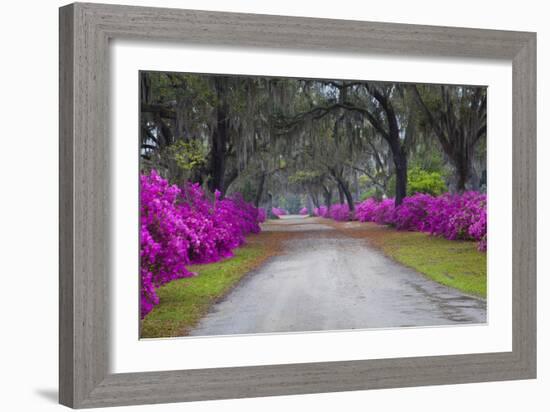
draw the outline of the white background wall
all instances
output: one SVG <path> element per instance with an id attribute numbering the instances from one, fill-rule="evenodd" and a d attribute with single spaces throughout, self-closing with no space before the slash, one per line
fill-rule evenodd
<path id="1" fill-rule="evenodd" d="M 2 282 L 0 326 L 0 375 L 2 379 L 2 409 L 32 411 L 61 410 L 57 403 L 57 246 L 58 150 L 57 123 L 58 116 L 57 81 L 58 59 L 57 8 L 65 3 L 57 0 L 13 1 L 2 3 L 0 83 L 0 96 L 3 152 L 0 158 L 0 278 Z M 283 0 L 264 2 L 240 0 L 137 1 L 125 0 L 126 4 L 348 19 L 534 31 L 538 31 L 538 113 L 539 159 L 538 228 L 539 376 L 538 380 L 326 394 L 135 407 L 122 410 L 164 411 L 175 410 L 199 411 L 232 410 L 246 411 L 307 410 L 442 411 L 475 411 L 488 410 L 511 411 L 546 411 L 550 404 L 550 386 L 548 348 L 550 334 L 548 318 L 550 308 L 547 302 L 549 262 L 545 256 L 550 244 L 550 225 L 545 214 L 550 193 L 544 179 L 549 173 L 550 162 L 541 156 L 550 149 L 547 138 L 549 127 L 543 116 L 550 108 L 545 97 L 550 94 L 549 79 L 550 35 L 549 14 L 541 0 L 499 1 L 462 0 L 450 2 L 419 0 L 391 0 L 374 2 L 345 0 L 332 1 L 322 0 L 311 1 Z M 18 146 L 9 145 L 14 139 Z"/>

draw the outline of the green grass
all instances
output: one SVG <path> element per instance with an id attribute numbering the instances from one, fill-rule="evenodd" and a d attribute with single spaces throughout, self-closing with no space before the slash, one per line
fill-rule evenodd
<path id="1" fill-rule="evenodd" d="M 185 335 L 188 330 L 195 325 L 213 303 L 227 292 L 247 273 L 256 267 L 269 255 L 265 244 L 261 242 L 255 242 L 246 245 L 236 250 L 234 257 L 217 263 L 191 266 L 190 270 L 199 273 L 196 277 L 173 281 L 159 288 L 157 292 L 160 298 L 160 303 L 141 322 L 141 329 L 140 333 L 142 338 L 168 337 Z"/>
<path id="2" fill-rule="evenodd" d="M 440 283 L 460 290 L 466 293 L 486 298 L 487 290 L 487 266 L 486 253 L 478 252 L 476 242 L 468 241 L 453 241 L 417 232 L 406 232 L 388 231 L 379 238 L 377 242 L 384 252 L 394 259 L 422 273 L 428 277 Z"/>

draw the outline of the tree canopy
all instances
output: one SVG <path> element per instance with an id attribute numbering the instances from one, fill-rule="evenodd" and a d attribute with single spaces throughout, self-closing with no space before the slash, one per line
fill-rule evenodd
<path id="1" fill-rule="evenodd" d="M 396 206 L 407 196 L 418 192 L 436 194 L 446 191 L 484 190 L 486 169 L 486 87 L 443 85 L 419 85 L 385 82 L 170 73 L 169 72 L 140 72 L 140 150 L 142 170 L 155 169 L 172 182 L 194 181 L 200 184 L 211 193 L 218 190 L 222 196 L 237 190 L 257 206 L 279 206 L 298 211 L 304 205 L 311 207 L 345 202 L 353 212 L 355 203 L 366 196 L 395 197 Z"/>

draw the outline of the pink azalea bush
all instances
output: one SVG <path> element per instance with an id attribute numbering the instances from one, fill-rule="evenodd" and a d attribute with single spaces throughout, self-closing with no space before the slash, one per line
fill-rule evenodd
<path id="1" fill-rule="evenodd" d="M 305 207 L 303 208 L 299 211 L 300 216 L 301 215 L 308 215 L 309 213 L 308 209 Z"/>
<path id="2" fill-rule="evenodd" d="M 351 213 L 347 204 L 332 204 L 329 209 L 325 205 L 313 209 L 313 215 L 318 217 L 322 217 L 329 218 L 339 221 L 348 221 L 353 219 L 353 214 Z"/>
<path id="3" fill-rule="evenodd" d="M 279 217 L 285 215 L 289 214 L 288 213 L 287 211 L 281 208 L 272 207 L 272 214 L 278 218 Z"/>
<path id="4" fill-rule="evenodd" d="M 474 240 L 478 241 L 478 250 L 486 251 L 487 231 L 487 199 L 485 194 L 474 192 L 466 192 L 460 195 L 445 194 L 435 198 L 427 208 L 428 214 L 427 224 L 425 230 L 432 234 L 442 236 L 448 239 L 453 240 L 457 239 L 464 240 Z"/>
<path id="5" fill-rule="evenodd" d="M 404 199 L 402 204 L 395 210 L 393 216 L 393 223 L 398 230 L 421 231 L 429 231 L 429 214 L 428 209 L 435 198 L 427 194 L 414 194 L 416 195 Z"/>
<path id="6" fill-rule="evenodd" d="M 356 205 L 355 210 L 355 218 L 362 222 L 370 222 L 374 221 L 374 213 L 377 208 L 379 203 L 376 199 L 371 197 Z"/>
<path id="7" fill-rule="evenodd" d="M 394 224 L 394 198 L 386 199 L 379 201 L 373 198 L 369 198 L 357 205 L 355 212 L 355 218 L 362 222 L 374 222 L 380 224 Z"/>
<path id="8" fill-rule="evenodd" d="M 350 212 L 349 206 L 346 204 L 335 204 L 331 205 L 327 216 L 337 221 L 348 221 L 352 219 L 352 215 Z"/>
<path id="9" fill-rule="evenodd" d="M 487 223 L 486 208 L 482 213 L 480 219 L 469 227 L 468 231 L 469 235 L 478 240 L 478 250 L 483 251 L 487 251 Z"/>
<path id="10" fill-rule="evenodd" d="M 390 225 L 394 223 L 394 205 L 395 201 L 392 197 L 388 199 L 385 199 L 379 202 L 373 214 L 373 222 L 379 224 Z"/>
<path id="11" fill-rule="evenodd" d="M 141 315 L 142 319 L 160 301 L 155 291 L 160 286 L 176 279 L 194 276 L 186 267 L 191 264 L 208 263 L 232 256 L 232 250 L 243 244 L 248 233 L 256 233 L 260 231 L 259 223 L 262 217 L 258 209 L 246 202 L 238 195 L 220 199 L 220 193 L 216 192 L 214 201 L 209 199 L 198 184 L 187 183 L 182 187 L 170 184 L 154 170 L 148 175 L 140 175 L 140 237 Z"/>
<path id="12" fill-rule="evenodd" d="M 452 194 L 448 193 L 438 196 L 419 193 L 404 199 L 399 207 L 395 208 L 393 199 L 387 199 L 379 201 L 371 197 L 356 205 L 354 218 L 362 222 L 375 222 L 375 223 L 395 226 L 399 230 L 420 231 L 425 232 L 451 240 L 476 240 L 480 251 L 485 251 L 487 247 L 487 215 L 486 211 L 487 201 L 486 195 L 478 192 L 466 192 L 461 194 Z M 331 206 L 330 212 L 323 215 L 319 212 L 315 212 L 316 216 L 330 217 L 336 220 L 345 220 L 339 210 L 335 214 Z"/>
<path id="13" fill-rule="evenodd" d="M 313 212 L 314 216 L 321 217 L 328 217 L 328 208 L 325 206 L 321 206 L 318 208 L 314 208 Z"/>

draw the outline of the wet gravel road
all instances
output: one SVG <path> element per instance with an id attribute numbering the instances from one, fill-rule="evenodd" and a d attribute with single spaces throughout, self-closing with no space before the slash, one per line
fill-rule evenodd
<path id="1" fill-rule="evenodd" d="M 373 328 L 423 326 L 481 323 L 486 323 L 486 302 L 429 280 L 419 273 L 388 258 L 362 240 L 350 237 L 315 218 L 289 217 L 281 220 L 264 224 L 263 230 L 296 232 L 296 236 L 286 241 L 283 254 L 275 257 L 245 277 L 221 302 L 217 303 L 190 334 L 195 335 L 216 335 Z"/>

